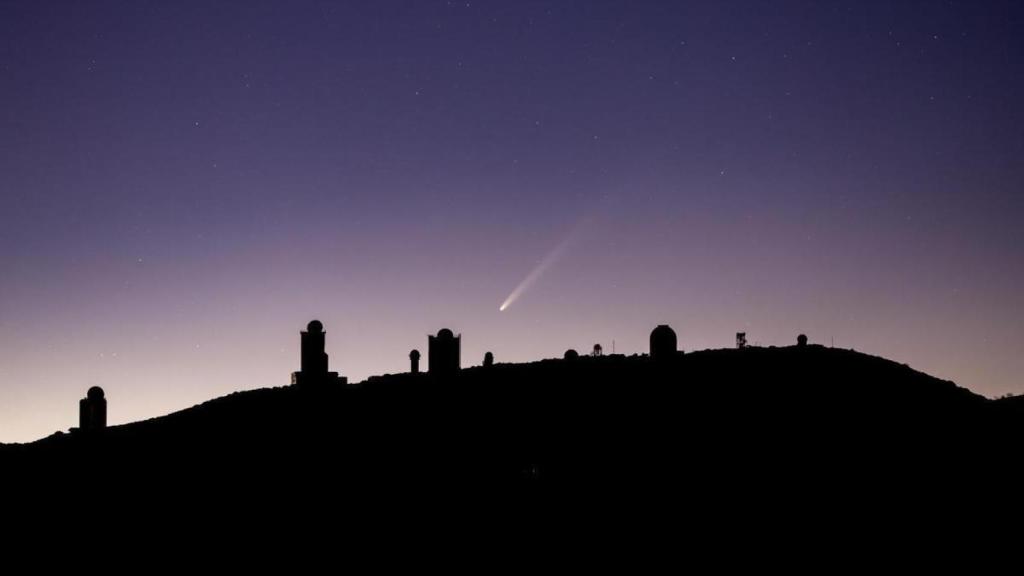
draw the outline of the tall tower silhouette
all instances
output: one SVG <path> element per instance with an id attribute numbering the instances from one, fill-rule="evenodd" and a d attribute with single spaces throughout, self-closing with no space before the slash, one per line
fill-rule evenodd
<path id="1" fill-rule="evenodd" d="M 452 376 L 460 370 L 461 343 L 461 335 L 456 336 L 450 329 L 444 328 L 435 335 L 428 336 L 428 370 L 430 374 L 443 377 Z"/>
<path id="2" fill-rule="evenodd" d="M 92 386 L 87 392 L 86 398 L 81 399 L 79 403 L 79 428 L 84 431 L 101 430 L 106 428 L 107 414 L 107 404 L 104 392 L 99 386 Z"/>
<path id="3" fill-rule="evenodd" d="M 347 384 L 347 378 L 340 377 L 337 372 L 329 372 L 328 367 L 328 356 L 325 351 L 325 338 L 326 334 L 322 323 L 316 319 L 308 323 L 306 331 L 300 332 L 300 371 L 292 373 L 292 385 L 315 386 L 330 384 Z"/>
<path id="4" fill-rule="evenodd" d="M 413 373 L 419 373 L 419 363 L 421 355 L 417 349 L 413 349 L 409 354 L 410 362 L 410 371 Z"/>

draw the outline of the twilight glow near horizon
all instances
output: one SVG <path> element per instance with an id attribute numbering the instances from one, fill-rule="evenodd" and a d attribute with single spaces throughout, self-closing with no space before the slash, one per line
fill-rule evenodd
<path id="1" fill-rule="evenodd" d="M 372 375 L 407 371 L 410 349 L 426 350 L 427 334 L 446 326 L 463 335 L 463 365 L 476 365 L 491 350 L 497 362 L 531 361 L 601 344 L 622 353 L 644 353 L 651 328 L 669 323 L 685 350 L 730 347 L 738 330 L 761 345 L 790 345 L 801 332 L 815 342 L 877 354 L 990 396 L 1024 392 L 1024 266 L 1022 262 L 1024 199 L 1024 4 L 1013 1 L 889 2 L 811 1 L 235 2 L 0 2 L 0 442 L 28 441 L 77 425 L 77 402 L 93 384 L 105 388 L 111 425 L 154 417 L 238 390 L 285 385 L 299 361 L 299 332 L 314 317 L 325 323 L 331 367 L 356 382 Z"/>

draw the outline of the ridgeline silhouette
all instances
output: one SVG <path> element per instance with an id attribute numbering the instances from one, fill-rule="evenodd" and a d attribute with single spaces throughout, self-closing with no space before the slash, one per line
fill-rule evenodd
<path id="1" fill-rule="evenodd" d="M 688 514 L 715 514 L 751 510 L 872 510 L 893 505 L 929 508 L 938 500 L 947 506 L 971 501 L 974 491 L 1020 485 L 1021 471 L 1016 452 L 1024 421 L 1024 399 L 991 400 L 903 365 L 857 352 L 809 344 L 803 334 L 793 347 L 755 347 L 738 333 L 736 349 L 679 352 L 675 331 L 662 324 L 650 334 L 650 355 L 604 355 L 598 343 L 589 357 L 568 349 L 563 358 L 519 364 L 496 363 L 490 352 L 481 367 L 460 368 L 461 337 L 446 328 L 428 338 L 429 371 L 419 372 L 419 351 L 410 352 L 410 373 L 377 376 L 352 385 L 328 367 L 323 325 L 314 320 L 301 335 L 301 370 L 292 375 L 293 386 L 238 392 L 169 415 L 106 428 L 107 398 L 95 387 L 80 404 L 80 428 L 26 444 L 0 445 L 0 462 L 8 480 L 73 482 L 78 489 L 104 494 L 107 507 L 160 495 L 205 502 L 302 502 L 337 511 L 351 505 L 352 494 L 455 494 L 495 490 L 526 494 L 551 489 L 601 494 L 603 504 L 648 499 L 685 504 Z"/>

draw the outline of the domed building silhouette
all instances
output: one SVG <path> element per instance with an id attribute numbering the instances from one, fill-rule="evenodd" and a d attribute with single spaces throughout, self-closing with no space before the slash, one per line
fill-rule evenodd
<path id="1" fill-rule="evenodd" d="M 658 361 L 665 360 L 673 357 L 678 353 L 676 333 L 670 326 L 663 324 L 658 326 L 651 332 L 649 342 L 651 359 Z"/>
<path id="2" fill-rule="evenodd" d="M 800 347 L 804 347 L 808 344 L 808 339 L 806 335 L 804 334 L 799 334 L 797 338 L 797 346 Z"/>
<path id="3" fill-rule="evenodd" d="M 446 377 L 454 375 L 461 369 L 461 335 L 456 336 L 450 329 L 444 328 L 435 335 L 428 336 L 428 372 L 433 375 L 441 377 Z"/>
<path id="4" fill-rule="evenodd" d="M 575 360 L 579 358 L 579 353 L 574 349 L 569 349 L 564 352 L 563 359 L 568 360 Z"/>
<path id="5" fill-rule="evenodd" d="M 84 431 L 99 430 L 106 428 L 107 416 L 107 404 L 104 391 L 99 386 L 94 386 L 88 389 L 86 398 L 81 399 L 79 405 L 79 428 Z"/>
<path id="6" fill-rule="evenodd" d="M 325 351 L 325 341 L 326 335 L 323 324 L 318 320 L 313 320 L 308 323 L 306 331 L 300 333 L 300 371 L 292 373 L 292 384 L 303 386 L 318 386 L 330 384 L 347 384 L 347 378 L 342 377 L 336 372 L 330 372 L 328 356 Z"/>
<path id="7" fill-rule="evenodd" d="M 494 361 L 494 357 L 492 352 L 488 351 L 485 354 L 483 362 L 483 367 L 488 367 L 493 366 Z"/>

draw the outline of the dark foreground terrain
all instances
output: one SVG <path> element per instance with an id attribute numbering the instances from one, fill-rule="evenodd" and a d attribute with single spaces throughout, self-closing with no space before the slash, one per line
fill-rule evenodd
<path id="1" fill-rule="evenodd" d="M 0 463 L 11 502 L 74 502 L 85 519 L 96 513 L 147 516 L 246 510 L 247 518 L 308 517 L 425 504 L 442 508 L 501 507 L 527 521 L 538 507 L 579 506 L 595 514 L 644 512 L 671 521 L 699 521 L 706 527 L 793 520 L 810 530 L 860 518 L 912 519 L 917 525 L 998 512 L 1022 487 L 1020 443 L 1024 429 L 1024 404 L 1014 399 L 990 400 L 890 361 L 846 350 L 809 346 L 696 352 L 657 363 L 644 356 L 605 356 L 466 369 L 446 382 L 421 373 L 381 376 L 357 385 L 309 388 L 293 386 L 235 393 L 167 416 L 90 433 L 58 434 L 33 443 L 0 447 Z"/>

